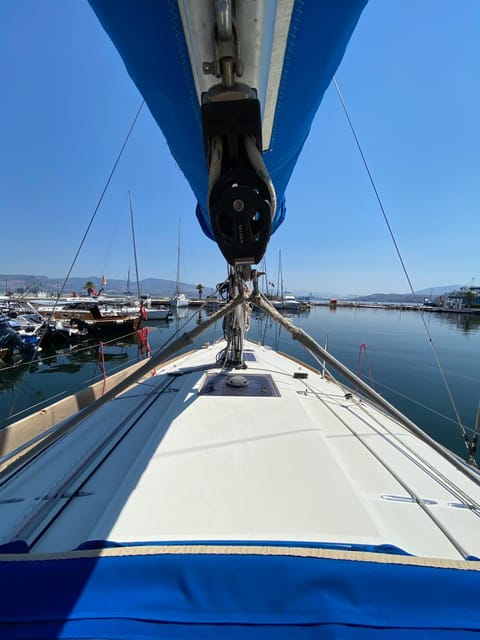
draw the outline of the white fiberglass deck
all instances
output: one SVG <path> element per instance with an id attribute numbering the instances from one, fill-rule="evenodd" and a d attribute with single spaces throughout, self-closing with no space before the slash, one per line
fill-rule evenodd
<path id="1" fill-rule="evenodd" d="M 249 396 L 246 388 L 239 397 L 200 392 L 208 376 L 220 370 L 211 368 L 222 345 L 218 344 L 183 357 L 99 410 L 9 482 L 0 494 L 3 516 L 0 525 L 0 542 L 26 537 L 38 551 L 71 550 L 86 540 L 105 539 L 119 542 L 194 541 L 303 541 L 375 545 L 392 544 L 418 556 L 454 558 L 480 554 L 480 487 L 427 446 L 365 401 L 345 396 L 343 388 L 274 351 L 248 343 L 248 370 L 233 373 L 246 377 L 260 373 L 270 376 L 278 395 Z M 41 497 L 50 496 L 58 512 L 53 520 Z M 295 373 L 308 373 L 308 378 L 294 378 Z"/>

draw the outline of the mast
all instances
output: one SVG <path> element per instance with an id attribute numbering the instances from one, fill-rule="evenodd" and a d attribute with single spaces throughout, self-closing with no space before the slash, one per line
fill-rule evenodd
<path id="1" fill-rule="evenodd" d="M 127 279 L 127 285 L 126 292 L 129 296 L 130 294 L 130 267 L 129 265 Z"/>
<path id="2" fill-rule="evenodd" d="M 178 237 L 177 258 L 177 265 L 176 284 L 176 288 L 175 295 L 179 294 L 180 272 L 180 250 L 181 228 L 181 224 L 179 220 L 178 227 Z"/>
<path id="3" fill-rule="evenodd" d="M 262 269 L 264 273 L 263 277 L 264 291 L 266 292 L 267 298 L 269 295 L 269 289 L 267 273 L 266 260 L 265 255 L 263 258 L 262 265 Z"/>
<path id="4" fill-rule="evenodd" d="M 279 250 L 278 268 L 277 281 L 277 297 L 279 297 L 280 296 L 283 301 L 283 276 L 282 267 L 281 254 L 281 250 Z"/>
<path id="5" fill-rule="evenodd" d="M 137 288 L 137 293 L 139 304 L 140 302 L 140 287 L 138 269 L 137 257 L 136 248 L 135 233 L 134 228 L 133 213 L 132 198 L 130 190 L 129 193 L 130 214 L 131 224 L 132 236 L 134 256 L 136 274 Z"/>

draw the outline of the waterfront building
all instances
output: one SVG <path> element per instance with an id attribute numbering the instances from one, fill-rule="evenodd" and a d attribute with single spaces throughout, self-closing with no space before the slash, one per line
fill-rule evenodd
<path id="1" fill-rule="evenodd" d="M 443 306 L 448 309 L 459 309 L 480 308 L 480 287 L 472 286 L 462 287 L 458 290 L 449 293 L 445 295 L 444 305 Z"/>

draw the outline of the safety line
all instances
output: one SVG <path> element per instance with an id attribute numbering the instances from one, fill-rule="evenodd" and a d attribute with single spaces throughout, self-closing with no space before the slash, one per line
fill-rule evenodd
<path id="1" fill-rule="evenodd" d="M 349 115 L 347 108 L 338 84 L 334 76 L 333 82 L 342 107 L 355 140 L 357 147 L 361 157 L 386 225 L 402 267 L 405 276 L 415 301 L 418 302 L 414 289 L 394 234 L 371 172 L 354 127 Z M 470 439 L 463 423 L 452 393 L 444 372 L 431 334 L 428 328 L 423 310 L 420 309 L 420 315 L 438 368 L 457 419 L 457 423 L 462 431 L 464 441 L 468 454 L 468 462 L 476 467 L 475 452 L 475 445 Z"/>
<path id="2" fill-rule="evenodd" d="M 328 403 L 321 396 L 317 394 L 315 389 L 304 381 L 305 386 L 324 406 L 329 411 L 342 423 L 346 430 L 352 434 L 356 439 L 396 481 L 414 500 L 418 506 L 443 534 L 462 557 L 465 561 L 469 555 L 464 547 L 428 507 L 428 506 L 413 487 L 401 476 L 397 472 L 393 467 L 383 456 L 381 456 L 367 440 L 362 433 L 357 432 L 353 426 L 348 422 Z M 371 431 L 380 435 L 378 431 L 372 424 L 366 425 Z M 393 442 L 387 438 L 385 438 L 391 446 L 395 446 Z M 364 407 L 357 405 L 357 406 L 365 411 Z M 360 417 L 356 416 L 359 420 L 363 423 Z"/>

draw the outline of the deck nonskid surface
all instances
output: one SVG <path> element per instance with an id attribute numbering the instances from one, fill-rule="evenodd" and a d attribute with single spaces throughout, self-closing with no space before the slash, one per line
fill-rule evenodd
<path id="1" fill-rule="evenodd" d="M 458 558 L 464 548 L 467 554 L 480 554 L 480 520 L 478 511 L 468 507 L 467 493 L 475 493 L 479 501 L 479 487 L 451 468 L 437 454 L 369 404 L 345 396 L 341 387 L 291 360 L 265 348 L 247 345 L 253 355 L 246 370 L 233 373 L 247 377 L 261 372 L 271 377 L 279 397 L 218 396 L 199 393 L 220 348 L 217 344 L 181 359 L 104 407 L 84 427 L 78 429 L 29 470 L 30 480 L 26 474 L 12 491 L 27 493 L 33 506 L 36 494 L 57 483 L 61 467 L 54 472 L 48 462 L 61 452 L 63 466 L 70 454 L 72 466 L 117 424 L 125 423 L 126 432 L 107 456 L 82 482 L 82 494 L 67 505 L 45 532 L 35 549 L 45 551 L 71 548 L 88 539 L 107 539 L 119 542 L 133 542 L 207 540 L 332 542 L 375 545 L 392 544 L 416 555 Z M 441 479 L 444 472 L 454 479 L 458 492 Z M 293 378 L 298 371 L 308 373 L 308 379 Z M 11 506 L 11 512 L 22 509 L 21 503 Z M 179 376 L 164 375 L 174 370 Z"/>

